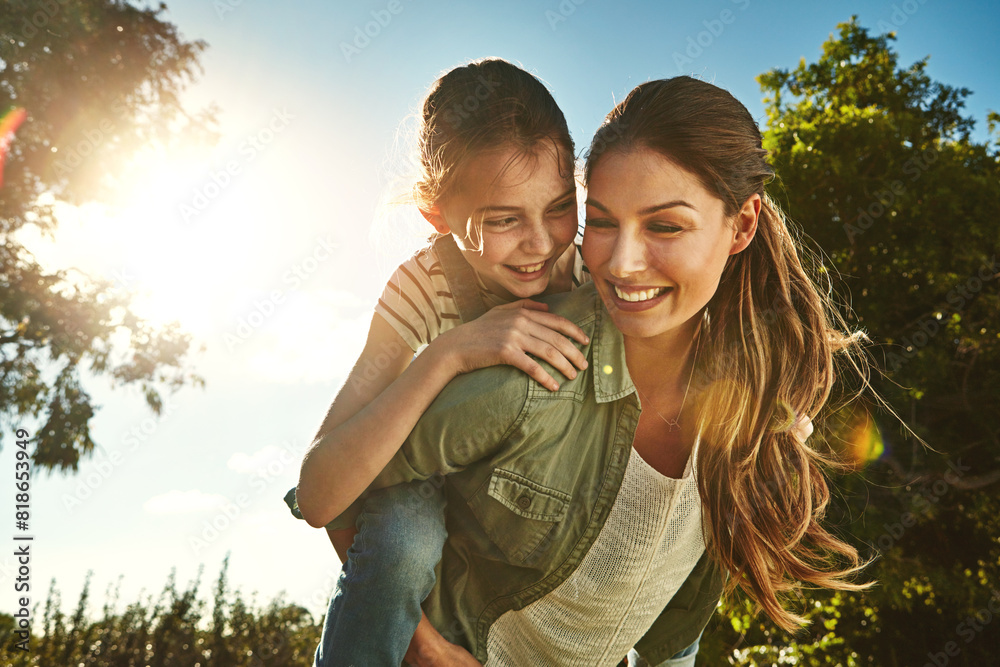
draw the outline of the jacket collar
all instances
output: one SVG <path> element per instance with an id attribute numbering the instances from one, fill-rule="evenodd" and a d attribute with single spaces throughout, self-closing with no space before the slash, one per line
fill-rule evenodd
<path id="1" fill-rule="evenodd" d="M 600 297 L 595 288 L 596 302 L 596 323 L 593 339 L 593 354 L 594 366 L 593 371 L 595 396 L 598 403 L 615 401 L 634 392 L 635 388 L 627 369 L 623 336 L 615 326 Z"/>

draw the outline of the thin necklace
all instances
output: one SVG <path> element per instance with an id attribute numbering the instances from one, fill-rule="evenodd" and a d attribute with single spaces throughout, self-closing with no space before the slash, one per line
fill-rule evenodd
<path id="1" fill-rule="evenodd" d="M 679 420 L 683 411 L 693 378 L 695 367 L 700 346 L 701 328 L 704 318 L 699 324 L 698 330 L 696 334 L 695 349 L 688 381 L 677 416 L 672 419 L 665 418 L 647 398 L 639 388 L 638 385 L 633 384 L 640 396 L 649 406 L 668 426 L 670 433 L 680 429 L 681 426 Z"/>

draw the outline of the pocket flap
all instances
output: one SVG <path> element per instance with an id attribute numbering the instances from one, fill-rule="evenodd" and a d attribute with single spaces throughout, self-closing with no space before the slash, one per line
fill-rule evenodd
<path id="1" fill-rule="evenodd" d="M 497 468 L 493 472 L 489 485 L 488 494 L 513 512 L 525 518 L 551 522 L 559 521 L 565 516 L 571 495 L 542 486 L 510 471 Z"/>

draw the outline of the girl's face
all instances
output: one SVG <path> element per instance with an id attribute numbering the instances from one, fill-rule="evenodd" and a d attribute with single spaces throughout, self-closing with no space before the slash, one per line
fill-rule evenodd
<path id="1" fill-rule="evenodd" d="M 583 256 L 602 299 L 618 329 L 627 337 L 652 338 L 677 332 L 684 323 L 691 323 L 713 296 L 729 256 L 746 248 L 754 234 L 760 207 L 760 195 L 752 195 L 734 217 L 726 217 L 723 202 L 703 187 L 697 177 L 651 149 L 639 147 L 630 150 L 608 152 L 594 165 L 588 187 Z"/>
<path id="2" fill-rule="evenodd" d="M 439 231 L 453 233 L 470 264 L 491 290 L 507 298 L 524 298 L 542 294 L 548 288 L 554 265 L 573 241 L 577 230 L 576 192 L 572 169 L 561 168 L 560 156 L 550 142 L 542 142 L 529 154 L 510 146 L 482 153 L 466 164 L 455 191 L 445 198 L 437 210 L 425 214 Z"/>

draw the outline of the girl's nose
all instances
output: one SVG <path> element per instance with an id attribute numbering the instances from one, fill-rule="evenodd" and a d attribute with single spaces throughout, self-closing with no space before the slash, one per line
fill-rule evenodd
<path id="1" fill-rule="evenodd" d="M 549 254 L 555 246 L 550 231 L 546 225 L 541 223 L 531 225 L 524 246 L 525 250 L 531 254 L 539 256 Z"/>

